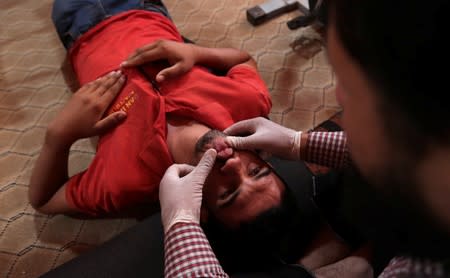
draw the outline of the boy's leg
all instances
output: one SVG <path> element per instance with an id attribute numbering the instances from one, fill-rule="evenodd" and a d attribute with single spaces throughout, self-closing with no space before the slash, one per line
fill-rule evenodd
<path id="1" fill-rule="evenodd" d="M 143 9 L 160 13 L 167 17 L 167 18 L 171 19 L 170 15 L 167 9 L 163 3 L 161 2 L 163 1 L 155 0 L 141 0 L 141 4 Z"/>
<path id="2" fill-rule="evenodd" d="M 55 0 L 52 12 L 52 19 L 60 39 L 67 50 L 77 38 L 103 19 L 106 15 L 99 5 L 97 0 Z"/>
<path id="3" fill-rule="evenodd" d="M 160 13 L 169 18 L 170 18 L 169 13 L 161 1 L 155 0 L 55 0 L 52 12 L 52 19 L 60 39 L 64 45 L 66 49 L 70 48 L 77 38 L 106 18 L 119 13 L 135 9 L 147 10 Z"/>

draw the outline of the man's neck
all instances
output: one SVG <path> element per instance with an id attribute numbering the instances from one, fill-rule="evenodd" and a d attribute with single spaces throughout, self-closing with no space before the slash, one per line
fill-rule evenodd
<path id="1" fill-rule="evenodd" d="M 169 151 L 170 152 L 175 163 L 179 164 L 182 163 L 193 165 L 197 164 L 199 158 L 196 156 L 195 149 L 196 144 L 200 137 L 212 129 L 202 124 L 192 120 L 168 115 L 167 118 L 167 143 Z"/>
<path id="2" fill-rule="evenodd" d="M 428 156 L 419 167 L 417 172 L 421 188 L 419 189 L 425 199 L 431 206 L 432 212 L 438 215 L 438 219 L 443 222 L 449 232 L 450 232 L 450 171 L 450 147 L 445 148 L 438 148 L 430 151 Z"/>

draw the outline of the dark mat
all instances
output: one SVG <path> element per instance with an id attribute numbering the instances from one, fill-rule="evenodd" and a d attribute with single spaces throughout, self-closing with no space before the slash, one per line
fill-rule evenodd
<path id="1" fill-rule="evenodd" d="M 55 278 L 59 277 L 72 278 L 132 277 L 163 277 L 164 269 L 164 261 L 163 230 L 159 212 L 124 232 L 93 250 L 89 251 L 66 263 L 58 267 L 52 271 L 42 276 L 46 278 Z"/>

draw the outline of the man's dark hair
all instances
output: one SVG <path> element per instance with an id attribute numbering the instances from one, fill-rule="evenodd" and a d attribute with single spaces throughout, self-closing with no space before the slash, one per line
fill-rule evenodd
<path id="1" fill-rule="evenodd" d="M 449 54 L 447 41 L 448 29 L 448 13 L 450 6 L 450 1 L 446 0 L 425 1 L 357 0 L 329 0 L 330 23 L 335 26 L 337 35 L 347 52 L 361 67 L 370 81 L 379 92 L 380 106 L 390 138 L 397 147 L 416 155 L 422 155 L 428 145 L 436 143 L 448 145 L 450 141 L 450 110 L 445 82 L 448 78 L 448 72 L 445 68 L 449 61 Z"/>
<path id="2" fill-rule="evenodd" d="M 337 213 L 352 223 L 359 232 L 372 243 L 372 265 L 376 273 L 380 273 L 392 257 L 402 255 L 431 260 L 449 260 L 450 243 L 447 230 L 441 224 L 437 222 L 421 199 L 416 186 L 412 184 L 406 184 L 401 180 L 397 180 L 395 174 L 386 172 L 385 184 L 381 185 L 389 190 L 381 190 L 373 186 L 355 169 L 347 169 L 343 172 L 340 180 L 341 190 L 338 194 L 339 205 L 336 209 Z"/>
<path id="3" fill-rule="evenodd" d="M 297 256 L 300 252 L 304 241 L 308 240 L 310 236 L 305 234 L 308 229 L 301 230 L 299 225 L 302 217 L 298 208 L 295 197 L 286 185 L 280 204 L 261 213 L 254 219 L 245 223 L 241 223 L 238 228 L 230 228 L 222 224 L 218 219 L 213 216 L 209 217 L 208 222 L 202 225 L 214 251 L 225 270 L 230 273 L 237 271 L 261 270 L 265 267 L 269 268 L 280 263 L 280 260 L 287 261 L 294 259 L 289 252 L 295 250 Z"/>

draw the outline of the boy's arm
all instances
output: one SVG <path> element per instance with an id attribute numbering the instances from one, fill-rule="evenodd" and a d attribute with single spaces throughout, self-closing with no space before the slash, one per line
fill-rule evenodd
<path id="1" fill-rule="evenodd" d="M 34 167 L 30 181 L 29 192 L 29 200 L 31 205 L 37 210 L 43 213 L 53 214 L 54 213 L 63 213 L 70 214 L 74 211 L 66 204 L 64 196 L 64 184 L 68 179 L 68 161 L 70 146 L 56 144 L 49 139 L 51 136 L 48 130 L 43 147 Z"/>
<path id="2" fill-rule="evenodd" d="M 126 115 L 123 111 L 116 112 L 102 119 L 104 113 L 121 89 L 125 82 L 125 77 L 119 72 L 114 72 L 84 86 L 75 93 L 70 100 L 49 126 L 47 130 L 45 142 L 32 173 L 29 189 L 29 200 L 31 205 L 37 210 L 43 213 L 53 214 L 58 213 L 75 213 L 77 211 L 69 206 L 65 198 L 65 188 L 64 184 L 68 179 L 68 160 L 70 147 L 75 141 L 79 139 L 98 135 L 122 122 Z"/>
<path id="3" fill-rule="evenodd" d="M 197 45 L 165 40 L 161 40 L 139 48 L 127 58 L 120 66 L 127 67 L 137 66 L 159 60 L 167 60 L 171 66 L 163 70 L 157 74 L 156 79 L 159 82 L 182 75 L 191 70 L 194 65 L 202 65 L 211 68 L 223 71 L 227 71 L 236 65 L 241 64 L 246 64 L 256 69 L 256 63 L 247 52 L 241 50 L 230 48 L 214 48 L 202 47 Z"/>

